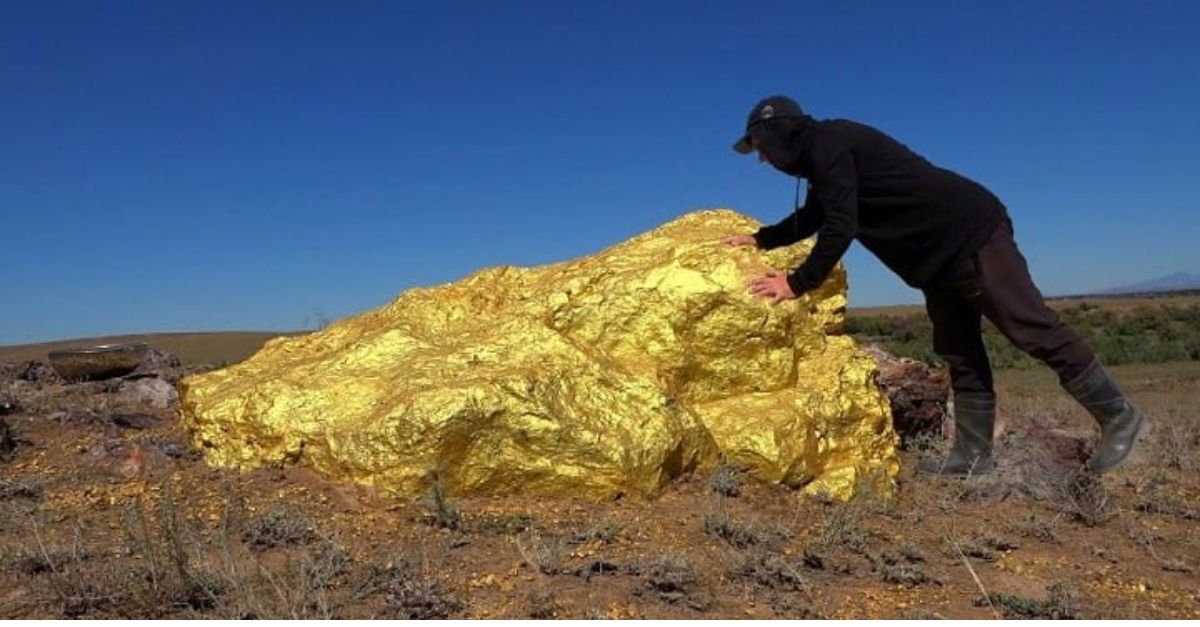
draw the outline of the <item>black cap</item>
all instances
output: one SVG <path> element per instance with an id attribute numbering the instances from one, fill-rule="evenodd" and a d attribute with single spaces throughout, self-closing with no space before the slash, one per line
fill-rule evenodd
<path id="1" fill-rule="evenodd" d="M 778 95 L 766 98 L 757 103 L 751 111 L 748 117 L 745 129 L 745 134 L 733 144 L 733 150 L 741 154 L 750 154 L 753 150 L 750 135 L 751 128 L 755 125 L 770 119 L 780 117 L 803 117 L 804 113 L 798 104 L 793 100 L 785 96 Z"/>

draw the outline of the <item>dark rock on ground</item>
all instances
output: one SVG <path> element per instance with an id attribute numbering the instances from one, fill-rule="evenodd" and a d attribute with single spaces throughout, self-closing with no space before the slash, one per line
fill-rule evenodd
<path id="1" fill-rule="evenodd" d="M 201 459 L 198 451 L 192 450 L 186 445 L 174 440 L 158 439 L 152 441 L 153 446 L 160 452 L 168 458 L 173 459 L 188 459 L 193 461 Z"/>
<path id="2" fill-rule="evenodd" d="M 18 444 L 16 436 L 11 426 L 4 420 L 0 419 L 0 460 L 4 460 L 8 459 L 14 454 Z"/>
<path id="3" fill-rule="evenodd" d="M 112 422 L 119 427 L 131 429 L 144 429 L 152 427 L 158 422 L 158 418 L 150 414 L 142 413 L 118 413 L 111 416 Z"/>
<path id="4" fill-rule="evenodd" d="M 892 411 L 894 427 L 901 438 L 902 446 L 906 448 L 915 441 L 924 438 L 941 438 L 945 433 L 944 424 L 948 419 L 947 403 L 950 391 L 949 377 L 947 371 L 914 360 L 894 356 L 876 345 L 864 348 L 875 360 L 879 369 L 879 382 L 889 399 Z"/>

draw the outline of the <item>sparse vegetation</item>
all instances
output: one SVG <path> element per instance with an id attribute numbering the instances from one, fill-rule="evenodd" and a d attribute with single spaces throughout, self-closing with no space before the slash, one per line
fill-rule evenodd
<path id="1" fill-rule="evenodd" d="M 1079 609 L 1077 595 L 1070 587 L 1060 582 L 1049 586 L 1046 600 L 1036 600 L 1013 594 L 997 593 L 988 595 L 988 600 L 992 605 L 1001 609 L 1006 617 L 1024 619 L 1049 619 L 1058 620 L 1083 618 Z"/>
<path id="2" fill-rule="evenodd" d="M 1153 416 L 1156 433 L 1152 441 L 1154 445 L 1162 454 L 1161 460 L 1167 467 L 1186 472 L 1194 472 L 1200 469 L 1200 457 L 1196 453 L 1200 448 L 1200 414 L 1180 408 L 1171 408 L 1160 415 Z"/>
<path id="3" fill-rule="evenodd" d="M 1169 572 L 1176 572 L 1186 574 L 1192 574 L 1195 572 L 1194 568 L 1182 560 L 1177 558 L 1169 558 L 1162 561 L 1162 569 Z"/>
<path id="4" fill-rule="evenodd" d="M 1154 548 L 1155 544 L 1163 538 L 1160 535 L 1138 523 L 1131 523 L 1128 530 L 1128 538 L 1135 544 L 1145 549 L 1148 553 L 1157 558 Z"/>
<path id="5" fill-rule="evenodd" d="M 528 614 L 530 618 L 542 620 L 555 618 L 561 610 L 559 602 L 556 593 L 552 590 L 533 590 L 528 597 L 529 610 Z"/>
<path id="6" fill-rule="evenodd" d="M 6 501 L 18 499 L 22 499 L 37 500 L 41 498 L 43 492 L 41 483 L 33 479 L 20 479 L 14 480 L 0 479 L 0 501 Z"/>
<path id="7" fill-rule="evenodd" d="M 816 544 L 820 546 L 840 548 L 857 553 L 866 550 L 869 534 L 860 524 L 865 514 L 863 509 L 857 506 L 856 502 L 852 501 L 846 504 L 835 505 L 821 526 L 816 536 Z"/>
<path id="8" fill-rule="evenodd" d="M 741 469 L 737 466 L 726 464 L 722 464 L 713 472 L 709 483 L 712 491 L 722 496 L 729 497 L 736 497 L 740 494 L 741 488 Z"/>
<path id="9" fill-rule="evenodd" d="M 312 519 L 300 512 L 288 507 L 273 507 L 262 514 L 253 518 L 242 534 L 242 539 L 251 549 L 261 550 L 308 543 L 317 539 L 316 525 Z"/>
<path id="10" fill-rule="evenodd" d="M 1085 460 L 1095 428 L 1045 371 L 1012 369 L 999 373 L 1003 419 L 997 454 L 1002 468 L 993 476 L 961 481 L 930 480 L 902 468 L 895 499 L 865 491 L 851 502 L 804 497 L 793 489 L 755 484 L 731 466 L 671 484 L 657 501 L 615 500 L 449 497 L 431 481 L 427 500 L 414 503 L 323 479 L 308 469 L 289 466 L 238 471 L 208 468 L 201 449 L 167 412 L 139 429 L 119 427 L 103 386 L 66 387 L 60 383 L 24 381 L 12 388 L 20 409 L 3 417 L 22 441 L 0 474 L 0 618 L 554 618 L 843 618 L 1124 617 L 1136 606 L 1139 618 L 1196 618 L 1195 526 L 1200 517 L 1196 399 L 1200 370 L 1196 363 L 1116 367 L 1116 376 L 1155 424 L 1142 458 L 1110 476 L 1082 478 L 1067 473 Z M 145 455 L 136 474 L 103 473 L 106 458 L 132 450 Z M 1056 583 L 1044 593 L 1030 581 Z M 905 467 L 921 453 L 904 451 Z"/>
<path id="11" fill-rule="evenodd" d="M 1017 530 L 1021 535 L 1044 542 L 1052 543 L 1058 541 L 1057 528 L 1058 516 L 1048 519 L 1039 516 L 1031 511 L 1022 522 L 1017 525 Z"/>
<path id="12" fill-rule="evenodd" d="M 995 550 L 973 539 L 967 538 L 947 538 L 943 546 L 943 554 L 947 557 L 952 559 L 959 555 L 969 558 L 986 562 L 994 562 L 1000 557 Z"/>
<path id="13" fill-rule="evenodd" d="M 709 534 L 721 539 L 733 547 L 742 549 L 754 546 L 763 546 L 775 543 L 788 537 L 786 531 L 777 529 L 773 530 L 763 530 L 750 523 L 736 519 L 723 507 L 707 515 L 704 520 L 704 531 Z"/>
<path id="14" fill-rule="evenodd" d="M 616 541 L 620 534 L 622 529 L 621 525 L 608 521 L 610 522 L 602 522 L 584 529 L 577 529 L 573 531 L 570 542 L 574 544 L 581 544 L 594 541 L 603 544 L 610 544 Z"/>
<path id="15" fill-rule="evenodd" d="M 364 580 L 360 584 L 357 596 L 363 598 L 378 596 L 383 599 L 378 618 L 407 620 L 440 619 L 446 618 L 463 608 L 461 601 L 447 591 L 440 582 L 422 573 L 402 558 L 396 558 L 384 564 L 372 563 Z"/>
<path id="16" fill-rule="evenodd" d="M 514 542 L 525 564 L 541 574 L 552 575 L 562 573 L 567 553 L 566 544 L 561 537 L 536 530 L 532 530 L 514 538 Z"/>
<path id="17" fill-rule="evenodd" d="M 761 586 L 775 590 L 810 591 L 809 585 L 802 573 L 804 563 L 763 550 L 756 550 L 742 554 L 737 566 L 733 571 L 733 575 L 745 578 Z"/>
<path id="18" fill-rule="evenodd" d="M 695 567 L 690 560 L 679 555 L 669 554 L 661 557 L 646 567 L 643 573 L 647 585 L 657 594 L 659 598 L 670 603 L 675 603 L 683 599 L 696 588 L 699 580 Z"/>
<path id="19" fill-rule="evenodd" d="M 463 527 L 463 519 L 460 507 L 447 497 L 444 481 L 444 472 L 437 470 L 431 470 L 425 478 L 430 485 L 431 493 L 425 502 L 431 511 L 427 520 L 433 525 L 439 528 L 458 530 Z"/>
<path id="20" fill-rule="evenodd" d="M 1058 310 L 1064 320 L 1085 338 L 1096 351 L 1101 360 L 1108 365 L 1200 360 L 1200 304 L 1192 303 L 1181 305 L 1171 302 L 1159 303 L 1151 301 L 1127 310 L 1119 310 L 1082 302 L 1065 305 Z M 908 313 L 900 315 L 852 315 L 847 318 L 846 331 L 860 341 L 879 344 L 894 354 L 930 363 L 939 363 L 939 359 L 932 349 L 932 324 L 924 313 Z M 985 325 L 984 339 L 993 368 L 1032 368 L 1038 363 L 1014 347 L 990 325 Z"/>
<path id="21" fill-rule="evenodd" d="M 536 517 L 527 513 L 502 513 L 498 514 L 488 514 L 472 519 L 474 529 L 481 532 L 500 535 L 511 535 L 523 532 L 535 527 L 537 523 Z M 452 523 L 461 517 L 456 518 L 452 513 L 441 517 L 444 521 Z M 438 511 L 457 512 L 457 508 L 451 510 L 443 504 L 443 508 L 433 508 Z M 436 525 L 453 529 L 453 524 L 448 526 L 440 524 Z"/>
<path id="22" fill-rule="evenodd" d="M 1101 525 L 1108 521 L 1115 513 L 1111 502 L 1109 490 L 1100 477 L 1090 472 L 1082 471 L 1076 473 L 1064 483 L 1063 498 L 1063 503 L 1070 515 L 1076 520 L 1092 527 Z"/>

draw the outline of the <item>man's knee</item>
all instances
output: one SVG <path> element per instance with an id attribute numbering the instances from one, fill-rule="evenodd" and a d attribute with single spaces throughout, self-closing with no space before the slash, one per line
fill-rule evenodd
<path id="1" fill-rule="evenodd" d="M 1094 353 L 1080 335 L 1055 315 L 1054 320 L 1044 324 L 1027 324 L 1008 330 L 1001 328 L 1002 333 L 1021 351 L 1046 364 L 1056 371 L 1062 377 L 1070 377 L 1085 369 L 1094 357 Z"/>

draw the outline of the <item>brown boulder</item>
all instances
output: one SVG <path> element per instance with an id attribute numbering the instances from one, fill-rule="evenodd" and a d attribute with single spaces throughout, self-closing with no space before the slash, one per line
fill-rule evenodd
<path id="1" fill-rule="evenodd" d="M 892 412 L 894 428 L 901 438 L 901 447 L 906 448 L 916 440 L 942 437 L 946 434 L 949 417 L 947 403 L 950 392 L 949 376 L 946 370 L 934 367 L 919 361 L 896 356 L 876 345 L 871 345 L 864 349 L 876 362 L 879 372 L 879 382 L 889 400 Z"/>
<path id="2" fill-rule="evenodd" d="M 178 393 L 173 385 L 156 377 L 122 381 L 118 393 L 123 397 L 136 404 L 147 405 L 157 408 L 164 409 L 174 406 L 178 403 Z"/>

